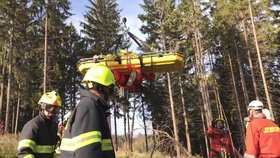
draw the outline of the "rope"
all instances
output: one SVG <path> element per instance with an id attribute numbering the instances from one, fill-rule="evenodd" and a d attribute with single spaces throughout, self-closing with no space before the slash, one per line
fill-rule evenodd
<path id="1" fill-rule="evenodd" d="M 222 113 L 227 127 L 228 127 L 227 130 L 228 130 L 231 142 L 232 149 L 235 151 L 234 154 L 236 156 L 241 157 L 239 156 L 243 157 L 242 156 L 239 152 L 240 151 L 236 151 L 238 150 L 234 147 L 232 138 L 230 128 L 229 130 L 229 126 L 227 118 L 225 114 L 225 112 L 223 106 L 221 106 Z"/>

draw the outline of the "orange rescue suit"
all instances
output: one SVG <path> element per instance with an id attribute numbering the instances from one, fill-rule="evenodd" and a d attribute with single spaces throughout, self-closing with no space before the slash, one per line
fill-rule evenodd
<path id="1" fill-rule="evenodd" d="M 245 140 L 246 148 L 246 154 L 253 155 L 257 157 L 258 158 L 280 158 L 280 128 L 273 121 L 263 118 L 252 118 L 248 125 L 246 133 L 246 142 Z"/>

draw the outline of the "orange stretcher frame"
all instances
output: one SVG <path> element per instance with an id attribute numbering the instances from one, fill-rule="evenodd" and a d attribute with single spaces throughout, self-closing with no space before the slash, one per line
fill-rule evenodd
<path id="1" fill-rule="evenodd" d="M 169 53 L 157 53 L 137 54 L 132 52 L 124 51 L 122 50 L 117 56 L 115 55 L 110 54 L 106 55 L 99 55 L 95 60 L 92 58 L 86 58 L 80 59 L 77 63 L 78 70 L 84 75 L 88 69 L 92 67 L 96 62 L 105 64 L 106 65 L 112 70 L 114 71 L 118 71 L 120 74 L 127 75 L 133 70 L 140 69 L 145 73 L 156 73 L 163 72 L 180 71 L 183 69 L 184 57 L 182 54 L 173 52 Z"/>

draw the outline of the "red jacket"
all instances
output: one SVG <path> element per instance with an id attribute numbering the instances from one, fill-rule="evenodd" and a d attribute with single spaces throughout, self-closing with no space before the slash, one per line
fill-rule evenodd
<path id="1" fill-rule="evenodd" d="M 270 120 L 263 118 L 253 118 L 249 123 L 247 128 L 245 145 L 246 143 L 246 154 L 253 155 L 260 158 L 265 158 L 269 157 L 271 158 L 280 157 L 280 128 L 275 123 Z"/>
<path id="2" fill-rule="evenodd" d="M 65 125 L 62 124 L 58 126 L 58 133 L 57 134 L 60 138 L 61 140 L 63 135 L 64 135 Z"/>
<path id="3" fill-rule="evenodd" d="M 228 131 L 223 130 L 216 128 L 215 128 L 211 126 L 211 127 L 208 128 L 207 133 L 208 137 L 210 137 L 210 144 L 211 150 L 210 157 L 217 157 L 216 155 L 222 151 L 222 148 L 225 148 L 227 153 L 231 153 L 232 149 L 230 137 Z"/>

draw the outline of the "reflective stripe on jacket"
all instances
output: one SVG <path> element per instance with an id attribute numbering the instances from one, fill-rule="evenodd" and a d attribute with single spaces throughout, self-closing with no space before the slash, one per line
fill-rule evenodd
<path id="1" fill-rule="evenodd" d="M 87 90 L 81 90 L 81 94 L 82 98 L 73 111 L 71 115 L 65 128 L 64 136 L 63 136 L 60 148 L 62 158 L 115 158 L 115 154 L 114 152 L 111 138 L 111 134 L 107 120 L 106 111 L 109 110 L 109 107 L 105 101 L 93 94 Z"/>
<path id="2" fill-rule="evenodd" d="M 262 157 L 266 157 L 266 158 L 270 157 L 272 158 L 276 157 L 280 157 L 280 128 L 275 123 L 270 120 L 263 118 L 254 118 L 253 120 L 249 122 L 248 127 L 246 133 L 246 142 L 245 140 L 246 148 L 246 154 L 249 155 L 253 155 L 260 158 Z"/>
<path id="3" fill-rule="evenodd" d="M 25 125 L 22 130 L 18 146 L 18 150 L 19 152 L 18 157 L 21 158 L 48 158 L 53 157 L 55 151 L 55 147 L 57 143 L 58 139 L 57 134 L 57 125 L 53 120 L 49 120 L 44 117 L 42 113 L 38 114 L 40 115 L 27 122 Z"/>

